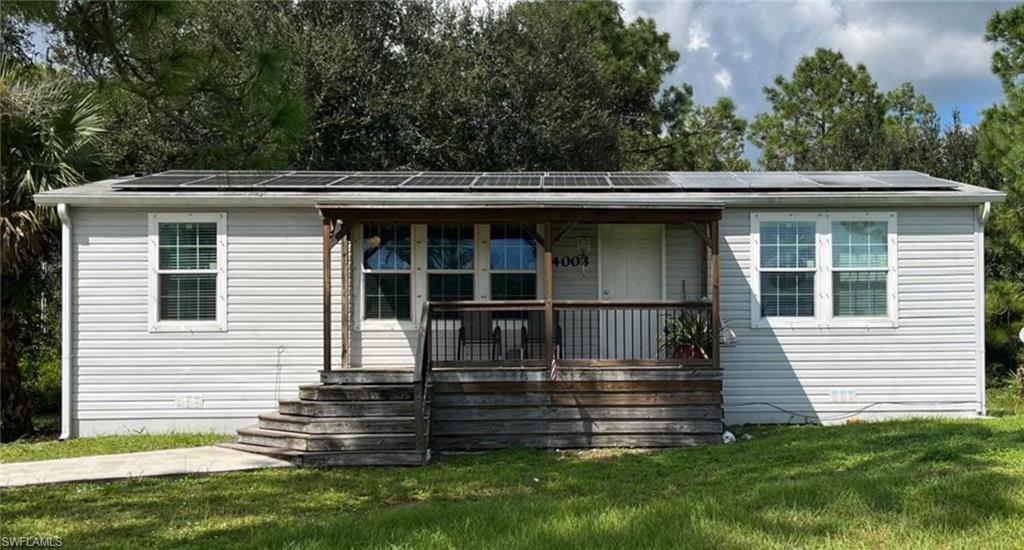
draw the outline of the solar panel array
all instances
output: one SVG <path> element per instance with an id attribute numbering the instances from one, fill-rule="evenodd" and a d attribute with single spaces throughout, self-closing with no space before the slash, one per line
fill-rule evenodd
<path id="1" fill-rule="evenodd" d="M 732 192 L 888 190 L 950 189 L 957 183 L 910 171 L 833 172 L 480 172 L 404 172 L 228 171 L 168 171 L 118 182 L 112 186 L 116 189 L 142 191 L 290 191 L 331 192 L 365 190 L 456 191 L 689 191 Z"/>

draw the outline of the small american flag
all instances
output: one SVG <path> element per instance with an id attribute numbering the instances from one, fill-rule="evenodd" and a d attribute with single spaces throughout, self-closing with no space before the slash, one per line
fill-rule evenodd
<path id="1" fill-rule="evenodd" d="M 560 380 L 559 367 L 557 359 L 553 359 L 550 366 L 549 373 L 549 377 L 551 381 L 556 381 Z"/>

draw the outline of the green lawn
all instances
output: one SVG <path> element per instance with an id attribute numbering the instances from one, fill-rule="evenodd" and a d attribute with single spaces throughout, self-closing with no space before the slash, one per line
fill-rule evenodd
<path id="1" fill-rule="evenodd" d="M 750 430 L 756 438 L 733 445 L 654 452 L 554 453 L 520 450 L 448 458 L 425 468 L 295 469 L 94 484 L 75 484 L 5 490 L 0 499 L 0 536 L 62 536 L 65 546 L 127 546 L 353 548 L 509 548 L 762 547 L 1020 548 L 1024 539 L 1024 414 L 972 421 L 908 421 L 829 427 L 766 427 Z"/>
<path id="2" fill-rule="evenodd" d="M 233 440 L 233 436 L 211 433 L 172 433 L 168 434 L 141 434 L 89 437 L 64 441 L 18 442 L 0 445 L 0 463 L 34 461 L 94 455 L 149 451 L 153 450 L 210 445 L 221 442 Z"/>

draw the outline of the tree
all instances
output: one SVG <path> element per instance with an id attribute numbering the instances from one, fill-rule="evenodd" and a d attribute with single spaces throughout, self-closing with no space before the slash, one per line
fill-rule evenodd
<path id="1" fill-rule="evenodd" d="M 912 84 L 905 83 L 885 94 L 886 114 L 882 129 L 882 139 L 872 157 L 874 161 L 872 168 L 881 169 L 911 169 L 930 173 L 934 171 L 941 153 L 942 133 L 938 115 L 930 101 L 924 96 L 916 92 Z"/>
<path id="2" fill-rule="evenodd" d="M 819 48 L 814 55 L 801 58 L 789 80 L 779 75 L 773 85 L 763 88 L 772 112 L 757 115 L 751 125 L 751 141 L 762 149 L 761 167 L 770 170 L 855 170 L 868 167 L 881 140 L 886 108 L 885 99 L 864 65 L 850 66 L 841 53 Z"/>
<path id="3" fill-rule="evenodd" d="M 1024 369 L 1024 349 L 1014 337 L 1024 323 L 1024 228 L 1024 121 L 1024 4 L 994 14 L 987 24 L 986 39 L 995 44 L 991 70 L 1001 81 L 1005 96 L 1004 103 L 984 110 L 981 126 L 979 150 L 981 157 L 995 167 L 999 176 L 994 186 L 1007 193 L 1006 203 L 994 209 L 987 230 L 986 270 L 990 280 L 987 291 L 988 319 L 988 355 L 997 368 L 1004 371 L 1014 365 Z"/>
<path id="4" fill-rule="evenodd" d="M 0 173 L 0 236 L 3 285 L 0 289 L 3 354 L 0 363 L 2 370 L 2 429 L 0 439 L 12 440 L 32 431 L 31 415 L 21 382 L 19 354 L 34 329 L 31 312 L 38 306 L 38 293 L 33 290 L 37 275 L 56 247 L 55 216 L 54 211 L 37 209 L 32 196 L 38 192 L 81 183 L 99 167 L 98 140 L 104 130 L 99 104 L 64 75 L 36 67 L 20 67 L 3 58 L 0 62 L 0 154 L 3 158 Z"/>
<path id="5" fill-rule="evenodd" d="M 696 105 L 693 101 L 693 90 L 688 84 L 677 87 L 670 87 L 663 96 L 659 106 L 659 116 L 655 120 L 663 131 L 653 130 L 646 136 L 645 147 L 634 152 L 634 157 L 628 162 L 634 169 L 657 170 L 739 171 L 750 170 L 750 163 L 742 157 L 747 126 L 747 122 L 736 115 L 734 102 L 729 98 L 719 98 L 714 104 L 705 106 Z"/>
<path id="6" fill-rule="evenodd" d="M 153 171 L 176 167 L 191 168 L 265 168 L 286 166 L 293 158 L 299 140 L 305 135 L 306 121 L 302 99 L 292 88 L 290 55 L 294 51 L 286 45 L 292 4 L 287 2 L 100 2 L 73 1 L 48 3 L 49 9 L 33 11 L 39 21 L 49 24 L 59 39 L 55 57 L 79 76 L 93 82 L 111 110 L 112 137 L 107 144 L 115 172 Z"/>

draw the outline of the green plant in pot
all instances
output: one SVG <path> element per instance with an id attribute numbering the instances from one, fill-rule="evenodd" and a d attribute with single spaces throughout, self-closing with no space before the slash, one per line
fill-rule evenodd
<path id="1" fill-rule="evenodd" d="M 680 359 L 708 359 L 712 341 L 712 332 L 708 318 L 703 312 L 695 311 L 684 311 L 678 316 L 667 319 L 664 326 L 662 348 L 669 354 Z"/>

